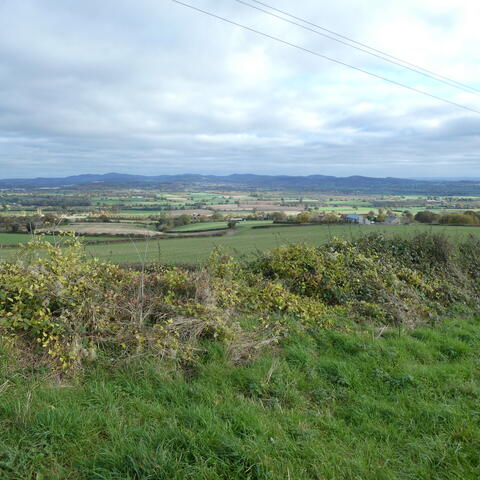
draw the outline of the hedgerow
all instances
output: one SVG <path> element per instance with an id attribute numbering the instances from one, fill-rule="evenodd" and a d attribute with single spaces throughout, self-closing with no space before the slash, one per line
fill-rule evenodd
<path id="1" fill-rule="evenodd" d="M 472 239 L 455 245 L 441 235 L 424 234 L 409 240 L 375 235 L 355 241 L 336 240 L 325 246 L 291 245 L 280 247 L 251 261 L 242 262 L 219 251 L 214 251 L 206 265 L 198 269 L 154 265 L 140 270 L 130 270 L 86 256 L 78 238 L 62 239 L 61 247 L 38 238 L 25 245 L 18 261 L 0 264 L 0 336 L 20 351 L 26 351 L 64 370 L 74 369 L 102 354 L 112 357 L 144 353 L 167 355 L 184 361 L 195 355 L 200 338 L 211 337 L 235 346 L 255 342 L 260 345 L 279 338 L 291 329 L 306 329 L 313 325 L 328 328 L 336 326 L 332 320 L 340 313 L 346 318 L 383 324 L 415 324 L 436 318 L 454 304 L 477 305 L 479 298 L 480 241 Z"/>

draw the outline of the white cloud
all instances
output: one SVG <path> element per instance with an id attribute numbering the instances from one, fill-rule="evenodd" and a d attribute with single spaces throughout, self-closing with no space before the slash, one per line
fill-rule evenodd
<path id="1" fill-rule="evenodd" d="M 351 174 L 413 176 L 430 175 L 480 175 L 480 117 L 383 82 L 199 14 L 168 1 L 84 0 L 52 0 L 48 2 L 7 0 L 0 4 L 0 177 L 46 175 L 119 170 L 151 174 L 184 172 L 227 173 L 231 172 Z M 288 0 L 271 0 L 277 6 L 324 26 L 479 88 L 480 66 L 478 59 L 480 4 L 469 0 L 340 0 L 326 4 L 310 0 L 293 5 Z M 480 110 L 480 98 L 399 69 L 361 53 L 229 1 L 188 0 L 198 6 L 327 55 Z"/>

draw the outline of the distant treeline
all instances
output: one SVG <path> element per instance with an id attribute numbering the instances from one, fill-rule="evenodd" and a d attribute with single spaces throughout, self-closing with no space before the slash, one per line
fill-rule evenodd
<path id="1" fill-rule="evenodd" d="M 24 196 L 18 195 L 19 196 L 10 195 L 2 198 L 2 203 L 11 204 L 28 207 L 60 207 L 64 208 L 80 206 L 91 206 L 91 200 L 87 197 L 81 196 L 59 195 Z"/>
<path id="2" fill-rule="evenodd" d="M 454 225 L 480 225 L 480 212 L 470 211 L 466 211 L 462 213 L 453 213 L 439 214 L 429 211 L 422 211 L 415 214 L 414 220 L 420 223 L 431 224 Z"/>
<path id="3" fill-rule="evenodd" d="M 30 233 L 34 233 L 37 228 L 49 227 L 67 224 L 68 221 L 49 213 L 41 215 L 18 216 L 12 215 L 4 215 L 0 216 L 0 232 L 11 233 L 20 233 L 25 232 Z"/>

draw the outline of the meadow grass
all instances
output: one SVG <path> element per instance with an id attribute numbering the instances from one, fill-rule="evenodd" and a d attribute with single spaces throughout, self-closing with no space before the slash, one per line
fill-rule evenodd
<path id="1" fill-rule="evenodd" d="M 277 227 L 261 229 L 253 229 L 248 226 L 238 226 L 234 234 L 221 237 L 156 239 L 145 241 L 128 241 L 121 243 L 91 245 L 85 247 L 87 254 L 103 259 L 118 263 L 151 262 L 159 261 L 167 264 L 197 264 L 206 261 L 214 249 L 218 247 L 227 252 L 236 256 L 250 256 L 283 245 L 302 242 L 313 245 L 321 245 L 331 240 L 335 237 L 351 240 L 367 234 L 376 232 L 388 235 L 403 235 L 411 237 L 423 232 L 445 233 L 448 237 L 455 241 L 465 239 L 470 235 L 480 236 L 480 227 L 451 227 L 418 225 L 396 226 L 389 226 L 321 225 L 316 226 L 307 226 Z M 18 252 L 14 249 L 0 249 L 0 259 L 11 258 Z"/>
<path id="2" fill-rule="evenodd" d="M 151 358 L 139 358 L 113 365 L 104 357 L 75 380 L 54 380 L 33 365 L 16 364 L 4 351 L 0 358 L 0 479 L 5 480 L 91 480 L 197 479 L 202 480 L 297 480 L 320 479 L 363 480 L 436 479 L 477 480 L 480 472 L 480 371 L 478 362 L 480 346 L 479 318 L 457 318 L 411 331 L 393 328 L 382 331 L 326 331 L 317 328 L 290 336 L 249 364 L 233 366 L 221 344 L 205 340 L 196 361 L 181 365 Z"/>

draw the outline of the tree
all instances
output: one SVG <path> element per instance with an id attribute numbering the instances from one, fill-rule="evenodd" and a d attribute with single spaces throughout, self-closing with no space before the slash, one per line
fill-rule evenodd
<path id="1" fill-rule="evenodd" d="M 416 222 L 430 224 L 436 221 L 437 221 L 439 216 L 433 212 L 427 211 L 421 211 L 416 214 L 414 218 Z"/>
<path id="2" fill-rule="evenodd" d="M 285 212 L 274 212 L 272 216 L 274 223 L 282 223 L 287 221 L 287 216 Z"/>
<path id="3" fill-rule="evenodd" d="M 303 213 L 299 213 L 296 218 L 298 223 L 308 223 L 310 219 L 310 214 L 309 216 L 308 212 L 301 212 Z"/>
<path id="4" fill-rule="evenodd" d="M 159 231 L 163 231 L 168 230 L 173 227 L 173 223 L 172 220 L 164 215 L 161 215 L 158 219 L 156 223 L 156 229 Z"/>
<path id="5" fill-rule="evenodd" d="M 20 231 L 22 226 L 20 222 L 17 217 L 11 216 L 0 216 L 0 224 L 1 228 L 3 231 L 12 233 L 16 233 Z"/>
<path id="6" fill-rule="evenodd" d="M 454 213 L 444 215 L 440 218 L 439 223 L 443 224 L 452 225 L 472 225 L 478 223 L 477 217 L 468 214 Z"/>
<path id="7" fill-rule="evenodd" d="M 343 221 L 342 220 L 337 214 L 333 213 L 327 213 L 322 219 L 322 223 L 334 224 L 335 223 L 340 223 Z"/>
<path id="8" fill-rule="evenodd" d="M 38 215 L 32 215 L 34 216 L 25 217 L 23 220 L 24 227 L 28 233 L 34 234 L 38 226 L 42 225 L 42 220 L 40 216 Z"/>
<path id="9" fill-rule="evenodd" d="M 44 225 L 50 226 L 54 226 L 60 223 L 60 218 L 55 215 L 51 213 L 47 213 L 43 215 L 42 221 Z"/>
<path id="10" fill-rule="evenodd" d="M 407 210 L 403 212 L 402 216 L 403 222 L 408 224 L 409 223 L 413 222 L 414 218 L 413 214 L 409 211 Z"/>
<path id="11" fill-rule="evenodd" d="M 27 232 L 32 234 L 35 233 L 37 226 L 34 220 L 28 220 L 25 225 Z"/>
<path id="12" fill-rule="evenodd" d="M 186 214 L 183 214 L 179 216 L 173 219 L 175 220 L 173 221 L 175 226 L 181 226 L 190 224 L 192 222 L 192 218 L 190 215 Z"/>
<path id="13" fill-rule="evenodd" d="M 480 223 L 480 212 L 469 210 L 470 211 L 465 211 L 464 214 L 472 217 L 474 225 Z"/>

